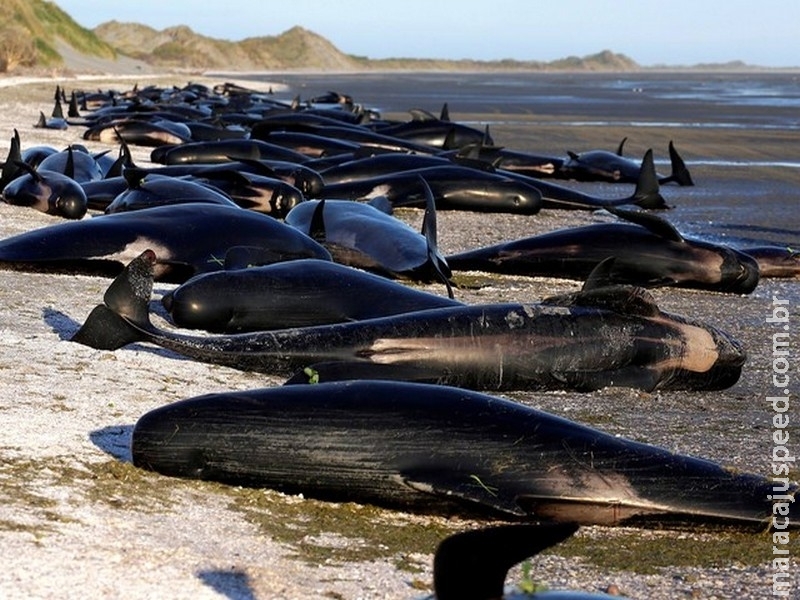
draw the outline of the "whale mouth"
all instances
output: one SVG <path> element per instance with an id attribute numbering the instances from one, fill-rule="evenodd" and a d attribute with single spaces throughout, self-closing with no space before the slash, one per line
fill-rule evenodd
<path id="1" fill-rule="evenodd" d="M 708 329 L 716 345 L 717 351 L 717 359 L 711 368 L 704 372 L 697 372 L 693 374 L 699 389 L 713 390 L 726 389 L 737 383 L 741 376 L 742 369 L 747 359 L 747 354 L 742 343 L 725 332 L 710 326 Z"/>
<path id="2" fill-rule="evenodd" d="M 725 287 L 721 288 L 725 291 L 747 294 L 752 292 L 756 287 L 760 279 L 760 271 L 758 263 L 755 259 L 744 253 L 737 251 L 732 251 L 724 256 L 723 262 L 721 268 L 721 281 Z"/>
<path id="3" fill-rule="evenodd" d="M 742 343 L 738 340 L 722 330 L 711 327 L 709 329 L 714 339 L 719 350 L 719 357 L 715 366 L 720 367 L 731 367 L 740 369 L 745 363 L 747 359 L 747 353 Z"/>
<path id="4" fill-rule="evenodd" d="M 680 338 L 683 342 L 683 351 L 681 355 L 660 363 L 659 367 L 670 372 L 663 374 L 663 380 L 656 387 L 664 389 L 722 390 L 731 387 L 738 381 L 747 358 L 747 354 L 741 342 L 721 329 L 679 315 L 669 314 L 668 317 L 680 333 Z"/>
<path id="5" fill-rule="evenodd" d="M 697 372 L 707 372 L 721 367 L 740 368 L 744 365 L 747 359 L 747 353 L 742 343 L 737 339 L 725 331 L 707 323 L 673 313 L 664 313 L 669 320 L 679 329 L 682 338 L 686 339 L 687 343 L 696 345 L 703 355 L 712 355 L 716 358 L 710 365 L 705 361 L 700 361 L 706 369 L 690 369 Z"/>

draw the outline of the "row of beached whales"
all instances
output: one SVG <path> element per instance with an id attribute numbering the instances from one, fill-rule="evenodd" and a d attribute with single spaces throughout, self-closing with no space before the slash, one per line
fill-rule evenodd
<path id="1" fill-rule="evenodd" d="M 337 92 L 302 104 L 225 83 L 212 89 L 193 84 L 180 88 L 135 88 L 126 92 L 71 93 L 67 118 L 60 113 L 66 94 L 58 88 L 53 118 L 39 120 L 42 127 L 85 126 L 85 139 L 119 144 L 119 156 L 93 155 L 80 146 L 23 148 L 15 131 L 0 180 L 4 200 L 70 219 L 0 241 L 0 267 L 115 277 L 104 297 L 72 339 L 100 350 L 146 341 L 202 361 L 288 377 L 287 386 L 191 398 L 148 412 L 134 427 L 131 449 L 133 464 L 169 475 L 264 487 L 325 499 L 363 502 L 404 510 L 475 515 L 510 521 L 548 521 L 566 525 L 500 527 L 446 541 L 437 557 L 436 588 L 439 598 L 499 597 L 509 566 L 574 532 L 576 525 L 717 522 L 764 529 L 777 509 L 789 526 L 800 525 L 800 515 L 790 500 L 798 486 L 787 479 L 784 502 L 772 503 L 773 481 L 586 427 L 486 392 L 505 390 L 595 390 L 608 386 L 656 389 L 720 390 L 737 382 L 746 358 L 741 344 L 725 332 L 694 319 L 661 311 L 646 287 L 674 285 L 742 294 L 752 292 L 761 277 L 798 275 L 798 254 L 784 248 L 737 249 L 683 237 L 667 220 L 646 209 L 665 208 L 658 183 L 693 184 L 687 169 L 670 143 L 673 174 L 659 179 L 649 151 L 641 163 L 620 158 L 621 152 L 572 154 L 563 159 L 514 152 L 495 145 L 489 133 L 417 110 L 408 122 L 389 122 Z M 436 210 L 454 209 L 534 214 L 542 209 L 607 209 L 618 221 L 566 229 L 443 257 L 436 244 Z M 583 290 L 528 304 L 465 305 L 454 298 L 454 273 L 464 269 L 584 280 Z M 635 194 L 618 200 L 599 199 L 553 182 L 552 177 L 636 182 Z M 154 280 L 181 284 L 161 299 L 175 326 L 211 331 L 193 336 L 154 326 L 149 315 Z M 391 214 L 403 205 L 425 209 L 422 232 L 413 230 Z M 150 160 L 164 167 L 142 168 L 133 163 L 128 145 L 154 146 Z M 443 281 L 448 296 L 421 291 L 400 281 Z"/>

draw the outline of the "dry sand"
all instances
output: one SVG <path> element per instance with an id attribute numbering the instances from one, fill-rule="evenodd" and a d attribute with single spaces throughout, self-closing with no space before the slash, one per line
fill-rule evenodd
<path id="1" fill-rule="evenodd" d="M 101 298 L 109 280 L 91 277 L 48 275 L 0 271 L 0 432 L 0 530 L 4 559 L 0 574 L 0 597 L 23 598 L 123 597 L 128 598 L 421 598 L 430 592 L 432 550 L 446 533 L 475 525 L 459 519 L 428 518 L 350 505 L 326 504 L 270 492 L 169 479 L 130 467 L 128 445 L 132 426 L 143 413 L 163 404 L 203 393 L 278 385 L 277 379 L 189 361 L 147 345 L 136 345 L 114 352 L 97 351 L 66 341 Z M 656 290 L 661 308 L 702 318 L 731 332 L 745 343 L 751 355 L 740 383 L 725 392 L 646 394 L 625 389 L 593 393 L 512 394 L 521 401 L 614 433 L 719 461 L 741 470 L 768 473 L 771 444 L 770 414 L 762 398 L 770 391 L 771 329 L 764 323 L 773 295 L 789 298 L 796 321 L 799 281 L 764 281 L 753 294 L 743 297 L 681 290 Z M 727 534 L 704 531 L 648 531 L 592 527 L 581 529 L 574 544 L 532 560 L 533 579 L 547 587 L 599 591 L 614 583 L 631 598 L 765 598 L 771 596 L 771 538 L 766 534 Z M 440 213 L 440 244 L 445 252 L 604 218 L 601 214 L 544 212 L 535 217 Z M 42 143 L 61 147 L 80 140 L 81 128 L 58 132 L 33 129 L 39 110 L 49 111 L 54 81 L 0 89 L 0 150 L 4 155 L 14 127 L 19 130 L 24 148 Z M 531 300 L 579 286 L 571 281 L 504 277 L 487 279 L 487 287 L 457 292 L 464 301 Z M 746 202 L 750 190 L 783 175 L 777 194 L 797 190 L 796 173 L 740 173 L 736 184 L 709 168 L 694 173 L 699 185 L 692 193 Z M 59 221 L 31 210 L 0 204 L 0 235 L 7 236 Z M 65 81 L 66 88 L 129 87 L 129 78 L 106 81 Z M 524 140 L 524 132 L 495 130 L 495 138 Z M 136 161 L 146 165 L 148 150 L 136 149 Z M 403 211 L 403 217 L 418 225 L 418 211 Z M 683 147 L 702 143 L 684 132 Z M 791 440 L 800 438 L 796 411 Z M 792 548 L 796 568 L 800 551 L 796 540 Z M 674 188 L 670 197 L 679 204 L 682 192 Z M 175 75 L 168 81 L 179 85 L 188 80 Z M 158 295 L 171 286 L 156 285 Z"/>

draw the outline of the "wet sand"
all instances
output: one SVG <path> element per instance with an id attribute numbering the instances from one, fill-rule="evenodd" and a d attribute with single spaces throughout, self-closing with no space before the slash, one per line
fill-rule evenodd
<path id="1" fill-rule="evenodd" d="M 108 279 L 0 271 L 0 370 L 0 430 L 0 534 L 5 552 L 0 587 L 3 596 L 38 598 L 121 596 L 132 598 L 420 598 L 429 592 L 432 550 L 444 534 L 476 525 L 460 519 L 427 518 L 345 504 L 327 504 L 270 492 L 175 480 L 136 470 L 128 464 L 130 431 L 140 415 L 158 405 L 209 392 L 278 385 L 279 379 L 196 363 L 142 344 L 111 352 L 96 351 L 66 341 L 102 297 Z M 748 297 L 667 288 L 653 291 L 662 309 L 703 319 L 742 340 L 750 355 L 740 382 L 722 392 L 640 392 L 615 388 L 592 393 L 513 393 L 513 399 L 613 433 L 721 462 L 735 469 L 767 474 L 771 465 L 772 415 L 763 398 L 772 392 L 772 325 L 765 322 L 775 297 L 789 300 L 794 345 L 799 317 L 800 281 L 766 279 Z M 730 534 L 704 530 L 660 531 L 587 527 L 561 548 L 532 560 L 533 579 L 551 589 L 567 587 L 597 592 L 614 583 L 630 598 L 765 598 L 771 595 L 772 539 L 766 534 Z M 696 188 L 664 187 L 663 194 L 675 208 L 666 215 L 685 233 L 726 239 L 799 243 L 800 169 L 699 165 L 691 168 Z M 517 114 L 513 124 L 491 126 L 495 140 L 510 148 L 557 152 L 614 146 L 625 135 L 630 156 L 650 148 L 665 155 L 667 142 L 673 138 L 686 159 L 798 161 L 796 132 L 717 130 L 696 128 L 562 127 L 539 114 L 529 126 Z M 532 217 L 439 212 L 440 247 L 446 253 L 557 228 L 609 219 L 604 213 L 545 211 Z M 39 110 L 50 110 L 55 82 L 0 90 L 3 155 L 16 126 L 24 148 L 43 143 L 61 147 L 80 140 L 81 127 L 59 132 L 33 129 Z M 481 288 L 456 290 L 457 297 L 466 302 L 531 301 L 580 287 L 577 282 L 557 279 L 485 276 Z M 59 221 L 34 211 L 0 204 L 0 234 L 4 237 Z M 571 184 L 615 196 L 631 193 L 629 186 Z M 791 441 L 800 439 L 800 413 L 792 408 Z M 482 121 L 487 115 L 450 111 L 454 120 Z M 797 583 L 800 587 L 800 544 L 791 545 Z M 129 88 L 130 81 L 91 82 L 91 87 Z M 399 215 L 416 226 L 420 224 L 420 211 L 404 210 Z M 136 161 L 146 166 L 149 149 L 135 149 Z M 67 80 L 66 90 L 86 86 Z M 182 86 L 183 78 L 170 77 L 167 81 Z M 793 375 L 799 379 L 793 345 Z M 159 284 L 157 295 L 171 287 Z M 93 151 L 108 148 L 88 143 Z"/>

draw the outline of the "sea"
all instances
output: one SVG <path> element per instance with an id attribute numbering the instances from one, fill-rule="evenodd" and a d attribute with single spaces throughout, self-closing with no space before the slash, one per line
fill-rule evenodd
<path id="1" fill-rule="evenodd" d="M 445 102 L 453 119 L 482 128 L 530 128 L 531 141 L 524 150 L 536 151 L 536 124 L 569 128 L 604 128 L 634 132 L 640 138 L 662 131 L 676 132 L 676 145 L 687 151 L 682 156 L 698 184 L 692 188 L 664 187 L 663 193 L 675 208 L 668 216 L 682 231 L 694 236 L 739 245 L 773 244 L 800 248 L 800 71 L 712 72 L 686 71 L 671 72 L 601 73 L 520 73 L 516 72 L 268 73 L 237 74 L 237 79 L 281 84 L 281 95 L 306 101 L 332 90 L 350 95 L 356 103 L 384 114 L 406 114 L 411 108 L 422 108 L 437 116 Z M 668 166 L 665 148 L 655 160 L 659 172 Z M 575 148 L 583 152 L 597 148 Z M 602 149 L 614 150 L 615 144 Z"/>
<path id="2" fill-rule="evenodd" d="M 656 127 L 679 124 L 711 128 L 747 128 L 800 130 L 800 71 L 769 73 L 638 73 L 634 74 L 576 73 L 365 73 L 345 74 L 267 73 L 244 75 L 243 79 L 280 82 L 304 100 L 332 91 L 346 93 L 365 106 L 389 113 L 403 112 L 416 107 L 426 107 L 435 112 L 445 102 L 462 113 L 516 115 L 540 114 L 548 117 L 581 113 L 586 120 L 564 120 L 563 126 L 598 124 Z M 660 115 L 661 121 L 653 121 L 653 114 Z M 501 123 L 488 118 L 487 123 Z"/>

